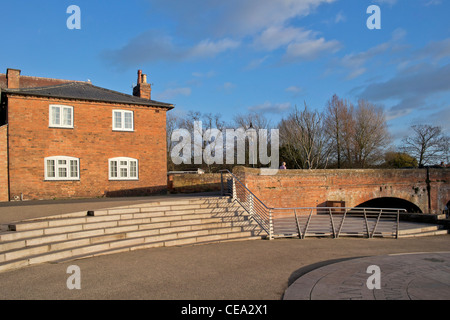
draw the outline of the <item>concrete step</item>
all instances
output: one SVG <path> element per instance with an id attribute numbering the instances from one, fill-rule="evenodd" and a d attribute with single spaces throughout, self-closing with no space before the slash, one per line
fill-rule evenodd
<path id="1" fill-rule="evenodd" d="M 85 212 L 83 217 L 82 212 L 29 220 L 9 224 L 8 231 L 0 232 L 0 271 L 43 262 L 50 262 L 56 260 L 78 258 L 95 254 L 104 254 L 144 247 L 179 245 L 249 239 L 261 239 L 265 235 L 253 220 L 249 218 L 245 211 L 227 198 L 209 199 L 187 199 L 144 204 Z"/>
<path id="2" fill-rule="evenodd" d="M 79 239 L 80 238 L 122 232 L 127 232 L 150 229 L 159 229 L 163 232 L 170 232 L 173 228 L 190 226 L 191 229 L 198 228 L 205 224 L 216 223 L 220 223 L 225 226 L 245 226 L 249 224 L 247 217 L 234 214 L 226 217 L 216 217 L 206 214 L 201 215 L 169 216 L 155 217 L 151 219 L 135 218 L 121 220 L 119 215 L 116 220 L 101 222 L 87 222 L 83 224 L 60 227 L 42 228 L 34 230 L 30 230 L 14 232 L 6 232 L 0 235 L 0 252 L 2 251 L 25 246 L 30 246 L 39 243 L 49 243 L 55 241 Z"/>
<path id="3" fill-rule="evenodd" d="M 370 236 L 377 237 L 387 237 L 391 238 L 396 236 L 396 224 L 395 220 L 380 220 L 375 229 L 376 219 L 369 219 L 367 225 L 363 218 L 356 219 L 353 217 L 345 219 L 341 229 L 342 220 L 338 215 L 338 219 L 332 218 L 336 235 L 340 229 L 339 237 L 368 237 L 367 227 L 369 232 Z M 401 221 L 399 227 L 399 237 L 403 237 L 424 236 L 446 234 L 445 225 L 432 225 L 424 223 Z M 329 237 L 334 235 L 332 225 L 329 217 L 319 216 L 312 216 L 305 237 Z M 287 217 L 275 223 L 274 232 L 276 237 L 298 237 L 298 232 L 295 219 L 291 217 Z M 304 233 L 307 220 L 305 217 L 299 217 L 299 222 L 302 233 Z"/>
<path id="4" fill-rule="evenodd" d="M 243 214 L 244 210 L 238 207 L 221 205 L 218 207 L 202 208 L 201 205 L 183 206 L 184 210 L 179 208 L 162 210 L 146 211 L 147 207 L 143 208 L 127 208 L 103 210 L 94 211 L 87 216 L 77 217 L 59 217 L 41 218 L 37 220 L 29 220 L 8 224 L 9 231 L 20 231 L 33 230 L 43 228 L 48 228 L 61 227 L 75 225 L 98 222 L 104 222 L 135 219 L 144 219 L 149 218 L 162 220 L 166 217 L 170 216 L 182 216 L 193 215 L 191 216 L 206 214 L 213 214 L 217 216 L 227 216 Z M 178 219 L 175 217 L 173 219 Z M 1 236 L 0 241 L 2 241 Z"/>
<path id="5" fill-rule="evenodd" d="M 231 230 L 220 228 L 197 231 L 191 231 L 148 236 L 142 235 L 137 237 L 127 238 L 114 237 L 108 238 L 103 238 L 103 242 L 96 243 L 96 241 L 92 239 L 77 240 L 71 243 L 68 242 L 56 243 L 49 246 L 41 246 L 33 248 L 28 248 L 26 253 L 17 251 L 4 253 L 3 256 L 10 254 L 2 261 L 2 255 L 0 255 L 0 272 L 31 265 L 47 262 L 77 259 L 98 255 L 148 248 L 166 246 L 176 246 L 196 244 L 203 244 L 215 242 L 261 239 L 261 236 L 257 236 L 251 231 L 243 231 L 239 228 Z"/>
<path id="6" fill-rule="evenodd" d="M 418 226 L 417 228 L 413 228 L 409 229 L 399 230 L 399 235 L 404 235 L 413 234 L 430 232 L 441 231 L 443 230 L 443 227 L 439 225 L 432 225 L 428 226 Z"/>
<path id="7" fill-rule="evenodd" d="M 3 248 L 2 246 L 9 245 L 13 241 L 19 242 L 24 240 L 26 245 L 33 239 L 38 238 L 44 241 L 48 238 L 51 242 L 62 234 L 68 239 L 80 238 L 85 234 L 91 236 L 93 232 L 97 235 L 102 229 L 104 233 L 130 231 L 139 229 L 160 228 L 172 227 L 195 224 L 200 224 L 214 222 L 223 222 L 232 223 L 235 225 L 242 225 L 247 223 L 248 218 L 238 212 L 230 211 L 226 213 L 218 215 L 209 213 L 195 214 L 184 214 L 178 213 L 174 215 L 162 213 L 148 213 L 120 214 L 108 216 L 77 218 L 78 219 L 69 218 L 67 222 L 59 221 L 55 224 L 53 220 L 16 224 L 17 228 L 12 229 L 25 229 L 24 231 L 10 232 L 5 232 L 0 235 L 0 252 Z"/>
<path id="8" fill-rule="evenodd" d="M 427 232 L 415 233 L 399 235 L 399 238 L 408 238 L 415 237 L 430 236 L 445 235 L 449 233 L 449 232 L 450 231 L 442 229 L 444 230 L 429 231 Z"/>
<path id="9" fill-rule="evenodd" d="M 11 241 L 4 241 L 0 242 L 0 252 L 46 244 L 63 241 L 73 241 L 73 240 L 106 235 L 120 234 L 136 232 L 157 232 L 161 234 L 182 231 L 197 230 L 214 227 L 220 228 L 235 227 L 245 227 L 250 224 L 242 217 L 236 216 L 234 219 L 226 222 L 219 218 L 206 218 L 164 222 L 154 223 L 139 224 L 140 221 L 132 220 L 127 220 L 127 225 L 119 226 L 105 226 L 104 224 L 97 229 L 93 229 L 91 225 L 85 225 L 81 226 L 82 230 L 73 232 L 64 232 L 64 228 L 59 234 L 47 234 L 47 230 L 43 230 L 43 234 L 39 229 L 34 232 L 30 231 L 21 232 L 2 235 L 4 240 L 8 235 L 15 236 Z M 24 234 L 23 238 L 17 237 L 20 233 Z"/>
<path id="10" fill-rule="evenodd" d="M 188 237 L 212 234 L 220 232 L 223 233 L 240 232 L 243 230 L 239 227 L 222 226 L 208 225 L 207 224 L 193 229 L 188 226 L 164 229 L 162 233 L 160 229 L 155 229 L 106 234 L 75 239 L 65 239 L 42 244 L 38 244 L 16 248 L 4 251 L 0 255 L 0 262 L 12 260 L 25 257 L 31 255 L 72 248 L 97 244 L 105 243 L 122 239 L 134 239 L 139 238 L 152 237 L 156 239 L 169 237 L 178 238 Z"/>

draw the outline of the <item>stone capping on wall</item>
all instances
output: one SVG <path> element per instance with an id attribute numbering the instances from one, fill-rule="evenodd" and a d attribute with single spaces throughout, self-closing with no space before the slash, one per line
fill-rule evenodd
<path id="1" fill-rule="evenodd" d="M 262 201 L 269 207 L 314 207 L 321 206 L 328 201 L 345 201 L 347 207 L 353 207 L 372 199 L 385 197 L 398 198 L 411 202 L 420 208 L 422 212 L 439 214 L 450 199 L 450 168 L 383 169 L 300 169 L 274 170 L 272 175 L 262 174 L 259 168 L 233 167 L 233 174 Z"/>
<path id="2" fill-rule="evenodd" d="M 201 174 L 193 173 L 169 173 L 167 183 L 168 181 L 168 189 L 169 193 L 193 193 L 202 192 L 221 191 L 221 173 L 205 173 Z"/>

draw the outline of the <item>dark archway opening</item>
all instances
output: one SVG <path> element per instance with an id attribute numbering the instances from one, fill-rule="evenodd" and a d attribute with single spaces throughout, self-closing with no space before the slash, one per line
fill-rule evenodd
<path id="1" fill-rule="evenodd" d="M 380 198 L 376 198 L 365 202 L 356 207 L 386 208 L 405 209 L 409 213 L 423 213 L 422 211 L 418 206 L 411 202 L 400 198 L 388 197 L 384 197 Z"/>

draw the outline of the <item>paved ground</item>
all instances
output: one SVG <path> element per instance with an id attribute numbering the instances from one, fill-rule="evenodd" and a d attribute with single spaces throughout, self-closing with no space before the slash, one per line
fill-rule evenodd
<path id="1" fill-rule="evenodd" d="M 284 296 L 285 300 L 450 300 L 450 252 L 437 252 L 433 253 L 399 254 L 352 259 L 334 263 L 315 269 L 299 277 L 287 290 Z"/>
<path id="2" fill-rule="evenodd" d="M 371 275 L 366 273 L 367 263 L 379 265 L 381 272 L 381 286 L 386 285 L 386 280 L 400 288 L 401 295 L 383 298 L 409 298 L 450 299 L 448 285 L 449 255 L 434 252 L 450 252 L 450 235 L 438 236 L 404 239 L 362 239 L 352 238 L 326 239 L 308 238 L 303 240 L 295 239 L 259 240 L 181 247 L 156 248 L 102 256 L 55 264 L 43 264 L 12 271 L 0 273 L 0 299 L 65 299 L 174 300 L 282 300 L 286 292 L 286 298 L 291 298 L 288 292 L 308 276 L 316 284 L 313 289 L 305 285 L 300 286 L 302 290 L 308 290 L 313 299 L 352 298 L 348 296 L 330 296 L 329 293 L 338 290 L 346 280 L 362 283 Z M 22 216 L 31 217 L 43 215 L 43 209 L 54 214 L 83 210 L 87 202 L 90 208 L 105 207 L 112 205 L 103 199 L 101 201 L 68 202 L 21 206 L 17 205 L 0 207 L 0 216 L 3 221 L 11 221 Z M 66 269 L 71 265 L 79 266 L 81 273 L 81 290 L 68 290 L 66 283 L 69 276 Z M 113 206 L 125 205 L 127 201 L 145 201 L 149 199 L 128 199 L 113 199 Z M 318 281 L 313 270 L 327 275 L 334 274 L 340 280 L 333 283 L 332 277 L 328 276 Z M 364 294 L 363 298 L 383 299 L 382 291 L 372 291 L 372 296 Z M 338 273 L 349 266 L 345 263 L 352 263 L 352 269 L 345 274 L 345 279 Z M 404 282 L 394 280 L 398 277 L 407 280 L 407 296 L 403 295 L 405 288 Z M 430 256 L 408 255 L 404 253 L 430 253 Z M 424 282 L 423 272 L 433 274 Z M 422 263 L 415 272 L 413 266 L 418 262 Z M 388 257 L 396 257 L 392 264 Z M 338 269 L 320 269 L 325 266 Z M 397 256 L 385 256 L 391 254 L 401 254 Z M 411 258 L 419 259 L 411 262 Z"/>
<path id="3" fill-rule="evenodd" d="M 7 272 L 0 273 L 0 299 L 114 299 L 215 300 L 278 300 L 282 299 L 286 289 L 302 275 L 305 267 L 326 262 L 330 260 L 401 253 L 446 251 L 450 246 L 450 235 L 410 239 L 296 239 L 260 240 L 182 247 L 157 248 L 97 257 L 58 264 L 44 264 Z M 65 284 L 69 276 L 66 272 L 68 267 L 74 264 L 79 266 L 81 271 L 81 290 L 69 290 Z"/>

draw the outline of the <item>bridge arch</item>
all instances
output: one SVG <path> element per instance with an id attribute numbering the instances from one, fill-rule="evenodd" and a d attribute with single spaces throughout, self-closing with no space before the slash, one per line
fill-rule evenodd
<path id="1" fill-rule="evenodd" d="M 363 202 L 355 207 L 364 207 L 387 208 L 391 208 L 406 209 L 410 213 L 423 213 L 423 211 L 415 204 L 407 200 L 399 198 L 393 197 L 380 197 L 376 198 Z"/>

